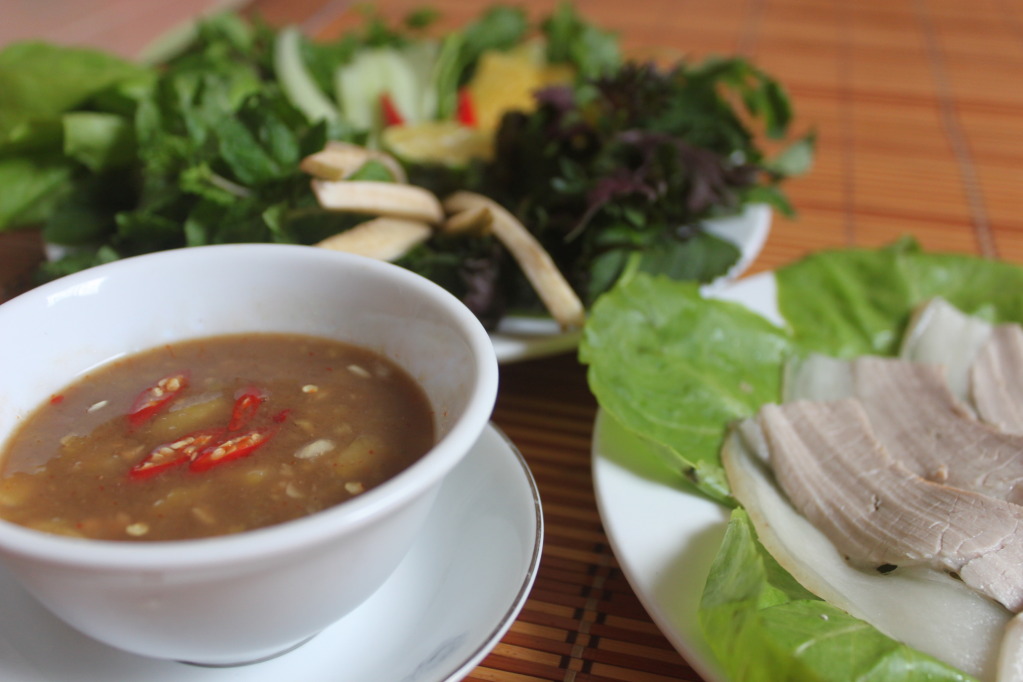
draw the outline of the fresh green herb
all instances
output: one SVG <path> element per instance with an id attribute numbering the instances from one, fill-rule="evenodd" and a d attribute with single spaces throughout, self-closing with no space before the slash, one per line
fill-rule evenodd
<path id="1" fill-rule="evenodd" d="M 130 126 L 121 109 L 122 94 L 145 86 L 152 76 L 147 69 L 99 51 L 59 47 L 37 42 L 13 44 L 0 52 L 0 188 L 0 228 L 37 223 L 45 219 L 70 193 L 69 183 L 81 166 L 103 168 L 110 159 L 122 159 L 126 153 Z"/>
<path id="2" fill-rule="evenodd" d="M 408 123 L 452 119 L 484 53 L 517 49 L 537 39 L 546 63 L 567 66 L 575 79 L 537 94 L 536 111 L 507 113 L 497 133 L 495 159 L 447 166 L 404 159 L 410 179 L 440 193 L 464 188 L 496 198 L 534 232 L 587 305 L 626 273 L 645 272 L 706 282 L 726 271 L 740 255 L 734 245 L 703 232 L 700 222 L 764 200 L 789 213 L 780 182 L 810 167 L 813 138 L 799 138 L 775 158 L 766 158 L 759 145 L 761 137 L 787 138 L 791 122 L 790 104 L 780 85 L 743 59 L 721 59 L 664 69 L 623 61 L 615 35 L 588 23 L 566 2 L 534 24 L 520 7 L 493 6 L 464 28 L 437 41 L 426 34 L 437 14 L 423 9 L 393 27 L 368 7 L 363 27 L 328 43 L 308 40 L 293 27 L 278 29 L 228 13 L 200 21 L 190 41 L 156 65 L 136 64 L 102 54 L 35 44 L 8 47 L 0 53 L 0 181 L 0 230 L 42 224 L 46 240 L 69 249 L 66 260 L 45 265 L 42 276 L 51 277 L 112 259 L 168 248 L 230 242 L 314 243 L 355 223 L 353 218 L 320 210 L 298 161 L 330 140 L 379 145 L 384 94 Z M 405 266 L 446 283 L 484 319 L 497 322 L 508 311 L 543 312 L 538 299 L 510 257 L 487 238 L 473 244 L 439 237 L 402 259 Z"/>
<path id="3" fill-rule="evenodd" d="M 293 104 L 272 77 L 273 32 L 262 26 L 247 23 L 230 14 L 202 23 L 196 41 L 158 70 L 146 71 L 146 84 L 118 102 L 127 115 L 81 109 L 60 113 L 65 161 L 62 178 L 68 187 L 64 197 L 45 214 L 44 235 L 48 241 L 74 248 L 69 259 L 44 265 L 44 276 L 55 276 L 117 258 L 160 249 L 225 242 L 262 241 L 310 243 L 350 226 L 349 219 L 320 210 L 309 192 L 308 179 L 296 169 L 300 158 L 323 147 L 327 137 L 327 122 L 311 123 Z M 137 80 L 140 66 L 128 72 Z"/>
<path id="4" fill-rule="evenodd" d="M 617 38 L 613 33 L 605 31 L 583 20 L 570 4 L 561 4 L 554 11 L 551 16 L 542 22 L 542 29 L 547 41 L 547 57 L 550 62 L 569 64 L 577 69 L 582 77 L 588 79 L 597 78 L 611 73 L 621 66 L 622 59 Z"/>
<path id="5" fill-rule="evenodd" d="M 434 70 L 433 81 L 437 97 L 437 114 L 440 119 L 450 119 L 456 115 L 458 91 L 474 75 L 476 63 L 484 53 L 490 50 L 502 51 L 512 49 L 527 37 L 530 26 L 525 12 L 519 8 L 498 5 L 488 8 L 478 19 L 466 26 L 463 30 L 451 33 L 443 39 Z"/>
<path id="6" fill-rule="evenodd" d="M 495 6 L 488 9 L 475 21 L 460 32 L 460 60 L 462 67 L 460 79 L 463 83 L 471 78 L 473 74 L 472 68 L 484 52 L 491 50 L 505 51 L 516 47 L 528 36 L 530 25 L 527 17 L 522 9 L 508 6 Z"/>
<path id="7" fill-rule="evenodd" d="M 709 281 L 724 271 L 715 267 L 693 270 L 692 263 L 724 265 L 738 256 L 725 242 L 708 238 L 695 242 L 704 219 L 734 212 L 750 201 L 768 201 L 787 214 L 792 211 L 777 188 L 783 177 L 768 164 L 745 117 L 730 107 L 729 98 L 734 95 L 747 102 L 746 116 L 764 120 L 768 136 L 785 136 L 790 122 L 789 105 L 774 82 L 742 59 L 716 60 L 693 68 L 680 64 L 666 71 L 649 64 L 627 64 L 612 72 L 568 86 L 551 88 L 538 94 L 540 108 L 533 114 L 507 114 L 498 135 L 496 157 L 483 189 L 515 209 L 519 218 L 540 236 L 542 243 L 566 269 L 567 277 L 590 304 L 629 268 Z M 793 143 L 798 149 L 813 144 L 806 137 Z"/>

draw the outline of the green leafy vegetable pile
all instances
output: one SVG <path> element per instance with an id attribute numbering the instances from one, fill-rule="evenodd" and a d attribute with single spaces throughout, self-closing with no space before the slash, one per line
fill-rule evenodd
<path id="1" fill-rule="evenodd" d="M 995 322 L 1023 322 L 1023 267 L 969 256 L 926 253 L 909 239 L 880 250 L 856 249 L 818 253 L 775 272 L 778 309 L 784 324 L 777 327 L 738 303 L 702 298 L 697 285 L 639 273 L 621 281 L 594 306 L 584 332 L 579 357 L 588 364 L 589 383 L 602 408 L 632 433 L 656 443 L 667 465 L 694 491 L 733 506 L 718 454 L 730 422 L 754 415 L 763 403 L 780 401 L 782 366 L 788 358 L 815 351 L 843 358 L 867 354 L 894 355 L 914 307 L 939 295 L 964 312 Z M 968 677 L 883 638 L 872 628 L 843 615 L 841 621 L 831 608 L 797 586 L 760 546 L 742 509 L 737 509 L 703 595 L 702 629 L 733 680 L 791 679 L 835 682 L 858 680 L 964 680 Z"/>
<path id="2" fill-rule="evenodd" d="M 186 48 L 153 64 L 129 62 L 101 52 L 34 43 L 17 44 L 0 51 L 0 230 L 41 225 L 47 242 L 64 247 L 65 257 L 45 265 L 40 276 L 50 278 L 115 259 L 162 249 L 232 242 L 314 243 L 361 222 L 358 217 L 327 211 L 318 206 L 298 162 L 330 140 L 379 145 L 378 80 L 393 84 L 392 94 L 419 118 L 450 121 L 457 113 L 461 91 L 487 52 L 512 50 L 539 36 L 547 63 L 570 66 L 573 80 L 538 92 L 535 111 L 507 113 L 496 134 L 494 156 L 461 165 L 403 159 L 411 180 L 440 194 L 464 188 L 499 200 L 533 231 L 585 302 L 590 303 L 624 273 L 636 270 L 706 281 L 726 271 L 739 255 L 734 245 L 704 233 L 700 222 L 763 201 L 789 213 L 780 182 L 810 167 L 813 136 L 789 140 L 791 104 L 778 83 L 743 59 L 718 59 L 664 68 L 623 60 L 615 36 L 584 21 L 567 3 L 535 24 L 518 8 L 495 6 L 462 30 L 435 40 L 426 32 L 436 15 L 423 9 L 393 28 L 371 14 L 361 29 L 329 42 L 310 41 L 293 28 L 277 29 L 227 13 L 201 22 Z M 437 237 L 405 257 L 401 264 L 434 279 L 461 296 L 484 320 L 497 321 L 506 311 L 539 309 L 536 297 L 507 253 L 491 238 L 456 240 Z M 760 147 L 763 137 L 781 140 L 789 146 L 769 160 Z"/>
<path id="3" fill-rule="evenodd" d="M 802 138 L 777 159 L 767 161 L 728 95 L 744 99 L 747 114 L 762 120 L 770 137 L 784 138 L 791 120 L 789 103 L 776 82 L 741 59 L 713 59 L 697 66 L 678 65 L 665 71 L 648 64 L 631 63 L 575 87 L 553 87 L 539 93 L 540 108 L 533 114 L 507 115 L 498 136 L 496 161 L 490 168 L 486 189 L 509 206 L 514 206 L 523 222 L 535 229 L 558 262 L 569 264 L 567 276 L 590 303 L 628 268 L 708 282 L 734 262 L 737 254 L 723 242 L 706 249 L 710 236 L 700 231 L 700 220 L 733 212 L 750 202 L 767 202 L 787 213 L 792 211 L 778 187 L 779 180 L 806 169 L 811 155 L 812 138 Z"/>

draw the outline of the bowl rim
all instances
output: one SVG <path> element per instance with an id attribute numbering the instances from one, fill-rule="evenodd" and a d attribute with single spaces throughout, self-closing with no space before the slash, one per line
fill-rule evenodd
<path id="1" fill-rule="evenodd" d="M 43 305 L 49 297 L 109 276 L 160 265 L 162 261 L 210 257 L 229 252 L 239 259 L 277 258 L 344 267 L 357 266 L 411 287 L 448 315 L 471 349 L 476 375 L 464 412 L 453 422 L 449 431 L 417 461 L 390 479 L 351 500 L 303 517 L 234 534 L 192 539 L 135 542 L 68 537 L 40 532 L 0 518 L 0 554 L 49 563 L 125 572 L 142 570 L 200 569 L 223 564 L 235 564 L 257 557 L 266 558 L 314 548 L 336 535 L 353 531 L 396 510 L 400 501 L 416 499 L 440 483 L 481 436 L 496 402 L 499 369 L 495 351 L 487 331 L 473 313 L 450 292 L 428 279 L 398 265 L 366 257 L 295 244 L 224 244 L 181 248 L 133 256 L 71 274 L 32 289 L 0 305 L 0 325 L 6 316 L 19 314 L 23 307 Z"/>

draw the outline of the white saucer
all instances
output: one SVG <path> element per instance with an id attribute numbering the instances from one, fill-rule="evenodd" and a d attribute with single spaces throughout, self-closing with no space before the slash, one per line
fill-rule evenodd
<path id="1" fill-rule="evenodd" d="M 274 682 L 297 680 L 304 682 L 426 682 L 458 680 L 469 674 L 499 641 L 520 611 L 536 577 L 543 537 L 541 506 L 536 484 L 521 454 L 496 427 L 489 425 L 466 459 L 448 477 L 417 544 L 385 585 L 359 608 L 294 651 L 262 663 L 232 668 L 206 668 L 144 658 L 107 647 L 77 632 L 47 612 L 22 590 L 5 570 L 0 569 L 0 678 L 7 682 Z"/>

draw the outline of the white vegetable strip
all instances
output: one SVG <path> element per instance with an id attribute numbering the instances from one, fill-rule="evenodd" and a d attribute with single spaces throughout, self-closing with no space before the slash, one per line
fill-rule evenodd
<path id="1" fill-rule="evenodd" d="M 396 182 L 401 183 L 407 182 L 407 176 L 402 165 L 393 157 L 386 153 L 353 144 L 337 141 L 329 141 L 323 150 L 305 157 L 300 163 L 301 170 L 319 179 L 335 181 L 346 179 L 372 160 L 378 161 L 386 167 Z"/>
<path id="2" fill-rule="evenodd" d="M 403 256 L 411 249 L 429 239 L 432 233 L 432 227 L 422 222 L 397 218 L 377 218 L 358 225 L 350 229 L 327 238 L 316 245 L 321 248 L 355 254 L 386 261 L 394 261 Z"/>
<path id="3" fill-rule="evenodd" d="M 487 207 L 482 206 L 476 209 L 461 211 L 449 216 L 440 227 L 440 232 L 444 234 L 485 234 L 490 232 L 493 222 L 493 215 Z"/>
<path id="4" fill-rule="evenodd" d="M 335 181 L 313 180 L 312 185 L 320 205 L 329 210 L 345 211 L 402 218 L 438 225 L 444 219 L 444 211 L 438 199 L 428 190 L 412 185 L 384 182 L 362 181 Z"/>

